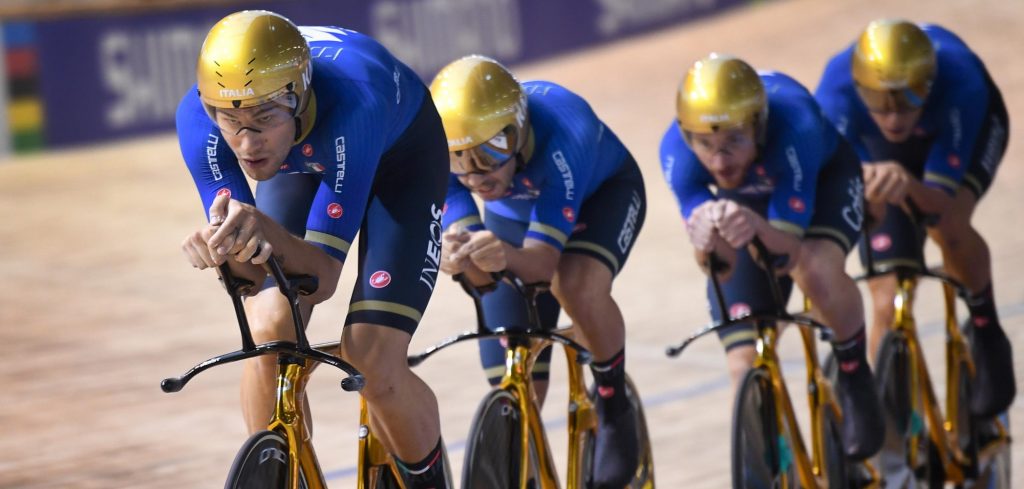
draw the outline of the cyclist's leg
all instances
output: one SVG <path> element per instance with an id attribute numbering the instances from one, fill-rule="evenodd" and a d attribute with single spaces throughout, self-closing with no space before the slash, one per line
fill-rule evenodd
<path id="1" fill-rule="evenodd" d="M 863 266 L 867 267 L 867 254 L 869 245 L 874 268 L 879 269 L 898 265 L 916 268 L 924 245 L 923 232 L 915 221 L 899 207 L 886 204 L 884 214 L 881 220 L 868 236 L 868 242 L 860 241 L 860 256 Z M 869 334 L 868 353 L 872 358 L 877 352 L 879 343 L 891 327 L 894 317 L 894 299 L 897 287 L 897 279 L 891 274 L 871 279 L 867 282 L 872 301 L 872 321 Z"/>
<path id="2" fill-rule="evenodd" d="M 366 385 L 361 392 L 369 407 L 373 428 L 404 469 L 403 477 L 410 489 L 450 487 L 440 432 L 437 400 L 430 388 L 407 365 L 408 345 L 432 294 L 437 278 L 441 244 L 441 218 L 448 178 L 447 149 L 440 120 L 428 95 L 419 114 L 402 136 L 381 159 L 359 233 L 359 267 L 342 341 L 342 355 L 366 376 Z"/>
<path id="3" fill-rule="evenodd" d="M 309 208 L 320 182 L 319 176 L 306 174 L 282 174 L 258 183 L 255 195 L 256 206 L 262 212 L 284 226 L 291 233 L 300 236 L 304 235 Z M 267 355 L 244 361 L 241 394 L 243 416 L 249 432 L 253 433 L 265 429 L 274 409 L 277 365 L 275 356 Z M 276 340 L 295 340 L 294 327 L 288 302 L 276 288 L 276 282 L 269 276 L 257 295 L 246 299 L 245 306 L 254 340 L 258 344 Z M 312 307 L 308 306 L 303 309 L 304 319 L 307 323 Z M 309 420 L 309 403 L 304 401 L 305 412 Z"/>
<path id="4" fill-rule="evenodd" d="M 728 279 L 721 284 L 726 311 L 720 309 L 711 281 L 707 281 L 706 293 L 710 308 L 709 312 L 713 321 L 738 318 L 752 314 L 776 312 L 772 293 L 764 271 L 754 260 L 746 247 L 737 250 L 736 259 Z M 734 388 L 738 386 L 751 366 L 756 355 L 755 349 L 756 329 L 752 323 L 739 323 L 717 332 L 725 351 L 728 371 Z M 788 277 L 781 277 L 779 283 L 784 299 L 788 299 L 791 290 L 792 282 Z"/>
<path id="5" fill-rule="evenodd" d="M 977 146 L 962 184 L 957 190 L 952 207 L 942 215 L 938 225 L 929 229 L 929 236 L 941 247 L 945 269 L 967 288 L 971 295 L 967 301 L 971 319 L 974 356 L 978 369 L 972 393 L 971 413 L 984 417 L 994 416 L 1006 409 L 1014 399 L 1016 386 L 1013 373 L 1012 348 L 999 322 L 993 293 L 990 252 L 987 243 L 972 225 L 971 220 L 977 203 L 990 186 L 1007 145 L 1008 117 L 997 88 L 991 85 L 993 95 L 986 121 L 979 132 Z"/>
<path id="6" fill-rule="evenodd" d="M 815 310 L 836 335 L 832 342 L 833 353 L 839 366 L 836 389 L 837 399 L 843 411 L 843 435 L 847 457 L 859 460 L 872 456 L 882 447 L 885 427 L 873 377 L 866 356 L 867 346 L 862 298 L 855 283 L 845 270 L 846 256 L 859 237 L 864 219 L 864 190 L 859 159 L 850 145 L 841 139 L 835 153 L 825 165 L 818 178 L 814 213 L 802 245 L 798 262 L 792 273 L 793 279 L 810 299 Z"/>
<path id="7" fill-rule="evenodd" d="M 496 291 L 483 296 L 484 315 L 487 326 L 491 328 L 527 325 L 529 320 L 520 294 L 509 284 L 501 283 Z M 505 370 L 505 359 L 506 347 L 504 342 L 497 339 L 482 340 L 479 345 L 481 362 L 489 382 L 493 387 L 500 382 Z M 484 226 L 501 239 L 515 246 L 521 246 L 527 230 L 528 224 L 500 215 L 485 207 Z M 550 360 L 552 349 L 549 347 L 542 351 L 534 366 L 532 376 L 538 403 L 542 406 L 546 396 L 548 384 Z M 556 328 L 560 309 L 558 302 L 549 291 L 538 296 L 537 305 L 541 328 L 550 329 Z"/>
<path id="8" fill-rule="evenodd" d="M 639 458 L 636 420 L 626 393 L 625 382 L 624 321 L 620 310 L 611 295 L 612 281 L 625 262 L 643 224 L 646 208 L 645 191 L 639 169 L 632 157 L 628 157 L 618 173 L 600 186 L 581 207 L 577 224 L 561 256 L 551 289 L 567 313 L 583 333 L 594 360 L 591 366 L 598 392 L 597 409 L 600 422 L 596 444 L 593 480 L 595 487 L 623 487 L 634 475 Z"/>

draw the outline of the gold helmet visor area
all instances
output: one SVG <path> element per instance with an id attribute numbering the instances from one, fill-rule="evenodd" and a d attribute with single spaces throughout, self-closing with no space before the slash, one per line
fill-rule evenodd
<path id="1" fill-rule="evenodd" d="M 519 134 L 514 125 L 509 125 L 489 140 L 481 144 L 468 148 L 450 151 L 450 172 L 459 177 L 475 174 L 486 174 L 500 169 L 510 162 L 514 160 L 517 153 Z"/>
<path id="2" fill-rule="evenodd" d="M 697 61 L 688 71 L 677 92 L 677 123 L 684 134 L 689 133 L 709 134 L 723 130 L 744 127 L 748 125 L 755 127 L 767 116 L 767 99 L 763 85 L 756 71 L 745 62 L 732 56 L 713 53 L 707 57 Z"/>
<path id="3" fill-rule="evenodd" d="M 921 28 L 910 22 L 898 19 L 882 19 L 871 22 L 856 41 L 851 62 L 852 77 L 860 98 L 872 112 L 900 112 L 916 110 L 924 105 L 936 72 L 936 54 L 931 41 Z"/>
<path id="4" fill-rule="evenodd" d="M 524 134 L 527 130 L 527 98 L 519 82 L 509 70 L 493 59 L 477 55 L 471 55 L 456 60 L 442 68 L 430 84 L 430 92 L 443 124 L 448 141 L 449 151 L 455 152 L 479 146 L 504 131 L 511 125 L 517 134 Z M 515 143 L 521 145 L 525 140 L 517 137 Z"/>
<path id="5" fill-rule="evenodd" d="M 201 49 L 197 64 L 197 86 L 200 98 L 209 115 L 214 116 L 215 109 L 246 108 L 259 106 L 272 101 L 291 107 L 295 116 L 305 108 L 312 68 L 308 45 L 296 26 L 284 17 L 272 12 L 256 10 L 238 12 L 228 15 L 212 27 Z M 294 99 L 284 99 L 286 94 L 295 94 Z"/>
<path id="6" fill-rule="evenodd" d="M 924 106 L 925 97 L 920 95 L 910 88 L 895 90 L 873 90 L 856 84 L 856 90 L 861 100 L 867 108 L 869 112 L 878 113 L 901 113 L 912 112 L 920 109 Z"/>

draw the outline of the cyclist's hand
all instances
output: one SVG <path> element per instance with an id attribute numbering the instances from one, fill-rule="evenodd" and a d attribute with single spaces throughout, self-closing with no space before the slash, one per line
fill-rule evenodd
<path id="1" fill-rule="evenodd" d="M 465 272 L 467 266 L 471 264 L 468 256 L 462 256 L 462 258 L 457 260 L 452 260 L 452 255 L 460 250 L 462 246 L 470 240 L 471 234 L 462 228 L 456 229 L 454 227 L 446 230 L 442 237 L 441 271 L 450 275 L 454 275 Z"/>
<path id="2" fill-rule="evenodd" d="M 756 236 L 756 227 L 757 217 L 752 210 L 731 200 L 721 200 L 710 210 L 712 219 L 715 224 L 719 234 L 730 246 L 737 248 L 747 244 Z"/>
<path id="3" fill-rule="evenodd" d="M 239 262 L 251 261 L 257 265 L 265 262 L 272 253 L 272 247 L 265 239 L 260 225 L 259 212 L 254 206 L 231 199 L 227 194 L 216 196 L 209 210 L 210 222 L 218 228 L 208 241 L 209 250 L 211 255 L 218 265 L 224 262 L 228 257 L 232 257 Z"/>
<path id="4" fill-rule="evenodd" d="M 686 223 L 686 227 L 689 238 L 692 244 L 697 251 L 703 253 L 707 253 L 713 250 L 717 232 L 711 214 L 711 210 L 718 205 L 716 200 L 709 200 L 694 209 Z"/>
<path id="5" fill-rule="evenodd" d="M 902 204 L 907 194 L 908 188 L 913 178 L 905 168 L 897 162 L 892 160 L 886 160 L 862 165 L 865 184 L 865 198 L 870 202 L 883 202 L 895 205 Z"/>
<path id="6" fill-rule="evenodd" d="M 460 249 L 452 254 L 451 259 L 455 261 L 461 260 L 465 257 L 469 258 L 473 265 L 485 272 L 499 272 L 507 268 L 507 258 L 504 247 L 504 243 L 490 231 L 479 231 L 471 234 L 469 240 L 460 246 Z"/>
<path id="7" fill-rule="evenodd" d="M 211 254 L 207 242 L 217 229 L 217 225 L 207 224 L 202 228 L 188 235 L 182 243 L 182 250 L 187 259 L 194 268 L 203 269 L 214 267 L 218 265 Z"/>

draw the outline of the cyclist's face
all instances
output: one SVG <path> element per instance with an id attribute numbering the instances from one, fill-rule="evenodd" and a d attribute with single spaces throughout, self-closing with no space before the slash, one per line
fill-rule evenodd
<path id="1" fill-rule="evenodd" d="M 216 109 L 215 121 L 227 143 L 235 154 L 243 171 L 251 178 L 258 181 L 267 180 L 277 173 L 291 148 L 295 135 L 295 125 L 289 108 L 273 102 L 254 107 L 241 109 Z"/>
<path id="2" fill-rule="evenodd" d="M 858 85 L 856 89 L 861 100 L 867 108 L 871 117 L 886 140 L 893 143 L 900 143 L 906 141 L 911 135 L 921 115 L 924 101 L 918 94 L 909 89 L 887 91 L 871 90 Z"/>
<path id="3" fill-rule="evenodd" d="M 486 201 L 490 201 L 497 200 L 505 196 L 507 192 L 515 173 L 516 164 L 508 164 L 516 158 L 513 157 L 493 171 L 485 172 L 478 171 L 464 174 L 457 174 L 458 180 L 472 192 L 476 194 L 482 199 Z M 453 153 L 451 159 L 455 158 Z"/>
<path id="4" fill-rule="evenodd" d="M 891 143 L 900 143 L 906 141 L 912 134 L 921 115 L 922 110 L 918 108 L 916 109 L 886 110 L 878 109 L 870 109 L 869 114 L 878 127 L 884 138 Z"/>
<path id="5" fill-rule="evenodd" d="M 702 164 L 712 175 L 718 187 L 728 189 L 739 187 L 743 183 L 747 170 L 755 159 L 757 154 L 757 148 L 754 128 L 748 125 L 742 127 L 718 131 L 713 133 L 705 134 L 690 133 L 689 140 L 692 149 Z"/>

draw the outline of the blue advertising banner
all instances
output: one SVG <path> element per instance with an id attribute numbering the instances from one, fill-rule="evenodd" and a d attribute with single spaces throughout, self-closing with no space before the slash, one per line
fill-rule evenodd
<path id="1" fill-rule="evenodd" d="M 427 81 L 442 66 L 458 56 L 471 53 L 487 54 L 510 65 L 674 24 L 747 2 L 743 0 L 389 0 L 358 1 L 316 0 L 294 1 L 254 1 L 247 8 L 274 10 L 302 25 L 336 25 L 372 34 Z M 35 23 L 42 99 L 45 107 L 45 138 L 47 147 L 65 146 L 172 129 L 176 104 L 194 80 L 195 60 L 206 33 L 215 22 L 235 9 L 198 8 L 180 11 L 46 20 Z"/>

